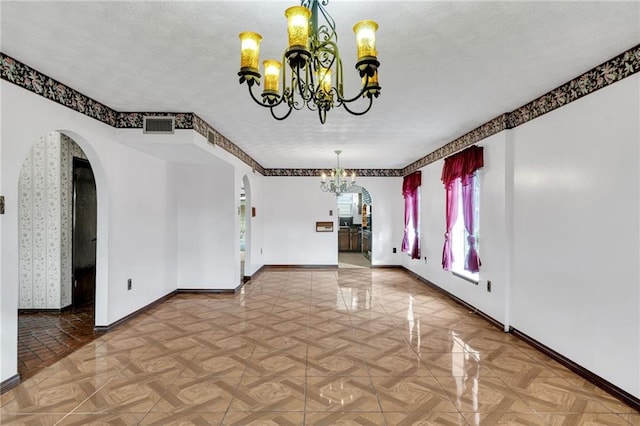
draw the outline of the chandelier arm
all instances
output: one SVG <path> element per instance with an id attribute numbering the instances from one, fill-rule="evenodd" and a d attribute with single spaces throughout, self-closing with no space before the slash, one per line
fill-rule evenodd
<path id="1" fill-rule="evenodd" d="M 322 108 L 318 108 L 319 117 L 321 124 L 325 124 L 326 122 L 326 110 Z"/>
<path id="2" fill-rule="evenodd" d="M 270 111 L 273 118 L 279 121 L 281 121 L 285 119 L 290 115 L 294 108 L 290 105 L 289 104 L 289 109 L 287 113 L 283 116 L 279 117 L 275 114 L 275 109 L 274 107 L 270 108 Z"/>
<path id="3" fill-rule="evenodd" d="M 373 98 L 371 97 L 370 96 L 369 101 L 370 101 L 368 106 L 365 110 L 360 112 L 352 111 L 352 110 L 348 108 L 347 103 L 342 103 L 341 106 L 345 108 L 345 110 L 351 114 L 356 116 L 360 116 L 365 114 L 371 109 L 373 102 Z"/>
<path id="4" fill-rule="evenodd" d="M 255 96 L 252 90 L 252 86 L 250 84 L 249 86 L 249 92 L 251 96 L 252 99 L 259 105 L 266 108 L 272 107 L 270 105 L 266 105 Z"/>
<path id="5" fill-rule="evenodd" d="M 318 9 L 331 30 L 330 38 L 335 38 L 337 43 L 337 34 L 335 29 L 336 25 L 334 20 L 331 15 L 327 12 L 324 6 L 328 6 L 328 0 L 322 0 L 321 2 L 317 2 L 318 4 Z"/>
<path id="6" fill-rule="evenodd" d="M 367 75 L 366 74 L 364 83 L 362 88 L 358 94 L 351 98 L 343 98 L 343 97 L 339 95 L 338 98 L 340 104 L 342 105 L 353 102 L 359 99 L 364 95 L 367 90 L 367 88 L 369 80 L 369 76 Z"/>
<path id="7" fill-rule="evenodd" d="M 378 97 L 380 93 L 376 72 L 379 65 L 376 52 L 374 38 L 368 57 L 364 46 L 358 45 L 358 61 L 355 66 L 363 80 L 362 87 L 353 98 L 344 98 L 344 73 L 338 46 L 338 35 L 336 29 L 336 22 L 326 9 L 330 0 L 300 0 L 301 5 L 307 8 L 306 15 L 309 24 L 308 43 L 305 48 L 305 42 L 299 41 L 284 52 L 281 64 L 277 69 L 281 69 L 282 92 L 274 90 L 278 83 L 269 81 L 269 90 L 264 90 L 261 95 L 253 94 L 252 85 L 260 85 L 261 76 L 254 61 L 258 61 L 258 49 L 244 44 L 245 40 L 253 40 L 258 46 L 261 39 L 259 34 L 246 32 L 240 34 L 242 46 L 241 68 L 239 74 L 241 83 L 247 82 L 250 94 L 255 103 L 269 109 L 275 120 L 283 120 L 289 116 L 293 110 L 302 110 L 305 106 L 312 111 L 317 111 L 321 123 L 325 124 L 329 109 L 342 106 L 352 115 L 363 115 L 371 109 L 374 97 Z M 361 97 L 369 97 L 369 106 L 363 111 L 354 111 L 345 104 L 357 101 Z M 375 32 L 378 26 L 374 21 L 362 21 L 355 26 L 353 31 L 367 30 Z M 275 110 L 280 104 L 287 104 L 282 110 L 285 114 L 279 117 Z M 275 76 L 276 65 L 270 64 L 270 75 Z M 288 9 L 286 14 L 289 19 L 297 16 L 294 11 L 290 16 Z M 286 62 L 290 66 L 281 68 Z M 343 179 L 336 177 L 339 183 Z"/>
<path id="8" fill-rule="evenodd" d="M 305 66 L 305 79 L 300 79 L 300 69 L 296 67 L 295 74 L 292 73 L 292 85 L 296 88 L 298 92 L 305 104 L 313 99 L 312 93 L 307 82 L 309 77 L 308 66 Z M 313 81 L 312 86 L 313 88 Z"/>

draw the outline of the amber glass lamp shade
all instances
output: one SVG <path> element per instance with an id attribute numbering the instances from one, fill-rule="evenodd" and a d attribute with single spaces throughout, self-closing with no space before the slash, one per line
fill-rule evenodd
<path id="1" fill-rule="evenodd" d="M 278 93 L 279 89 L 279 84 L 281 68 L 281 62 L 274 60 L 266 60 L 263 62 L 264 74 L 264 92 L 269 92 Z"/>
<path id="2" fill-rule="evenodd" d="M 241 42 L 241 69 L 250 68 L 256 70 L 258 69 L 259 59 L 259 51 L 260 43 L 262 39 L 262 35 L 252 32 L 243 32 L 239 34 Z"/>
<path id="3" fill-rule="evenodd" d="M 358 60 L 368 57 L 377 57 L 375 34 L 378 28 L 378 24 L 376 22 L 369 20 L 365 20 L 357 23 L 353 28 L 354 32 L 356 35 L 357 48 Z"/>
<path id="4" fill-rule="evenodd" d="M 309 20 L 311 16 L 311 12 L 308 8 L 301 6 L 294 6 L 285 10 L 285 17 L 287 18 L 288 36 L 289 48 L 296 46 L 301 46 L 307 49 L 309 48 L 309 37 L 310 27 Z"/>
<path id="5" fill-rule="evenodd" d="M 318 78 L 320 87 L 326 96 L 330 94 L 332 87 L 332 72 L 330 68 L 320 67 L 318 73 Z"/>

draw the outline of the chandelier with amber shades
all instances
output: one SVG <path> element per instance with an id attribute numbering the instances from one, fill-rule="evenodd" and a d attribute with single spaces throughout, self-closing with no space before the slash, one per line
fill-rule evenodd
<path id="1" fill-rule="evenodd" d="M 376 22 L 369 20 L 360 21 L 353 27 L 356 37 L 358 58 L 355 66 L 362 81 L 359 92 L 350 98 L 344 96 L 342 63 L 339 53 L 335 28 L 335 22 L 325 9 L 329 0 L 302 0 L 301 5 L 288 8 L 285 12 L 288 24 L 288 47 L 285 51 L 281 61 L 268 59 L 263 62 L 264 84 L 260 100 L 253 91 L 255 85 L 260 85 L 262 76 L 258 68 L 259 60 L 259 49 L 262 36 L 254 32 L 240 32 L 241 46 L 241 67 L 239 72 L 240 84 L 246 82 L 252 99 L 261 106 L 269 108 L 273 117 L 278 120 L 284 120 L 295 110 L 307 109 L 318 112 L 321 123 L 325 124 L 327 112 L 332 108 L 342 107 L 352 115 L 362 115 L 370 111 L 374 98 L 378 97 L 381 89 L 379 84 L 377 71 L 379 66 L 375 44 L 375 33 L 378 27 Z M 361 108 L 356 110 L 349 105 L 360 100 Z M 284 63 L 289 65 L 283 68 Z"/>

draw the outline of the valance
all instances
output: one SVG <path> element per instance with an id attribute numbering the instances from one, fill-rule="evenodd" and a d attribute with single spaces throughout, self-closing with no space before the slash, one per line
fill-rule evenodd
<path id="1" fill-rule="evenodd" d="M 446 185 L 458 178 L 463 178 L 472 174 L 479 168 L 483 167 L 483 147 L 479 147 L 474 145 L 458 153 L 445 158 L 442 173 L 442 182 Z"/>
<path id="2" fill-rule="evenodd" d="M 403 194 L 406 198 L 406 196 L 413 193 L 421 184 L 421 171 L 416 171 L 404 177 L 403 182 Z"/>

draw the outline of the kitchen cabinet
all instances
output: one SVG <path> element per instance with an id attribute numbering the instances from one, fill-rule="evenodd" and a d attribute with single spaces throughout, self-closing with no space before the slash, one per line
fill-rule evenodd
<path id="1" fill-rule="evenodd" d="M 363 230 L 362 233 L 362 241 L 361 250 L 363 255 L 368 259 L 370 259 L 371 245 L 371 232 L 367 230 Z"/>
<path id="2" fill-rule="evenodd" d="M 349 233 L 349 229 L 339 229 L 338 234 L 338 247 L 339 251 L 343 252 L 345 251 L 349 251 L 350 243 Z"/>
<path id="3" fill-rule="evenodd" d="M 360 251 L 361 247 L 360 238 L 360 229 L 356 227 L 352 227 L 348 228 L 343 228 L 339 229 L 338 234 L 338 247 L 339 251 L 345 252 Z"/>

